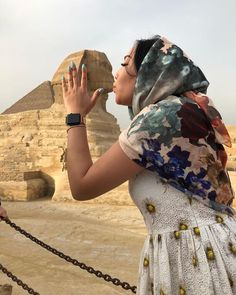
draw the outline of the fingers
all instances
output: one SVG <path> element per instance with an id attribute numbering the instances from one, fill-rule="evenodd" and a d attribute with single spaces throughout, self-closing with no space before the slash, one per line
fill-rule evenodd
<path id="1" fill-rule="evenodd" d="M 72 72 L 72 68 L 70 65 L 68 68 L 68 88 L 72 88 L 73 86 L 73 79 Z"/>
<path id="2" fill-rule="evenodd" d="M 82 64 L 82 68 L 81 83 L 81 87 L 83 91 L 87 91 L 87 69 L 85 65 L 86 64 Z"/>
<path id="3" fill-rule="evenodd" d="M 76 66 L 74 62 L 73 61 L 71 66 L 72 68 L 72 74 L 73 84 L 76 88 L 78 85 L 78 79 L 77 70 Z"/>
<path id="4" fill-rule="evenodd" d="M 64 76 L 61 77 L 62 83 L 62 89 L 64 95 L 65 93 L 68 89 L 66 81 Z"/>
<path id="5" fill-rule="evenodd" d="M 93 106 L 94 106 L 98 98 L 104 91 L 104 89 L 102 88 L 97 89 L 95 92 L 94 92 L 92 97 L 91 100 Z"/>
<path id="6" fill-rule="evenodd" d="M 67 81 L 63 75 L 62 78 L 62 88 L 64 94 L 69 88 L 73 88 L 73 87 L 78 85 L 78 77 L 77 70 L 76 66 L 74 62 L 71 62 L 70 66 L 68 68 L 68 75 L 67 73 L 68 78 Z"/>
<path id="7" fill-rule="evenodd" d="M 68 80 L 67 82 L 64 76 L 62 76 L 62 85 L 63 95 L 67 95 L 66 92 L 73 88 L 79 88 L 85 93 L 87 93 L 87 82 L 88 84 L 87 77 L 87 69 L 85 64 L 82 64 L 81 75 L 81 80 L 80 87 L 77 86 L 79 86 L 78 75 L 78 71 L 76 66 L 74 62 L 72 62 L 68 68 Z M 91 98 L 91 102 L 93 106 L 94 106 L 100 94 L 104 92 L 104 90 L 103 88 L 99 88 L 94 92 L 92 97 Z"/>

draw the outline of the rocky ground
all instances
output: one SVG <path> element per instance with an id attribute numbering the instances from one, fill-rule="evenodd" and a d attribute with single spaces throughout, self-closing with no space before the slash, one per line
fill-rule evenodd
<path id="1" fill-rule="evenodd" d="M 88 204 L 81 202 L 72 203 L 52 202 L 49 198 L 27 202 L 4 202 L 2 206 L 7 209 L 10 219 L 18 225 L 45 242 L 68 255 L 111 275 L 136 286 L 139 257 L 146 234 L 146 230 L 143 224 L 142 216 L 135 206 L 114 206 L 106 204 Z M 18 233 L 3 222 L 0 222 L 0 263 L 7 268 L 42 295 L 110 295 L 133 294 L 129 291 L 126 291 L 92 275 L 72 265 L 43 249 Z M 0 272 L 0 284 L 13 284 L 13 295 L 22 295 L 27 293 L 11 281 L 7 276 Z M 236 172 L 231 172 L 230 176 L 235 190 L 236 190 Z"/>

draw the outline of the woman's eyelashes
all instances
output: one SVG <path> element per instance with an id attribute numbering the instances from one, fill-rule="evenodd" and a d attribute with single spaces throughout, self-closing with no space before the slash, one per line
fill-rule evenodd
<path id="1" fill-rule="evenodd" d="M 127 66 L 129 63 L 129 61 L 131 57 L 130 55 L 126 55 L 125 57 L 124 55 L 124 62 L 120 64 L 122 65 L 120 66 Z M 128 60 L 127 61 L 127 59 L 128 59 Z"/>

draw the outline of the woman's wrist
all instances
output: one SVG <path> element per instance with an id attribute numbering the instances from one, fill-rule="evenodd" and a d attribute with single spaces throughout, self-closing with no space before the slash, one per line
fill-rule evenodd
<path id="1" fill-rule="evenodd" d="M 67 110 L 66 115 L 73 114 L 80 114 L 81 117 L 86 118 L 87 114 L 85 114 L 81 112 L 77 111 L 78 112 L 74 111 L 68 111 Z"/>
<path id="2" fill-rule="evenodd" d="M 74 129 L 72 128 L 82 127 L 86 128 L 86 125 L 85 124 L 81 124 L 79 125 L 69 126 L 71 127 L 67 128 L 67 132 L 68 134 L 69 130 Z"/>

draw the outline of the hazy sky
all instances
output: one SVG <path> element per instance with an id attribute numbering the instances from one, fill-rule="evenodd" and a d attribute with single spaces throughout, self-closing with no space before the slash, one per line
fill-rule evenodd
<path id="1" fill-rule="evenodd" d="M 55 71 L 64 58 L 71 53 L 85 49 L 93 49 L 105 52 L 113 66 L 113 74 L 117 69 L 124 55 L 136 39 L 148 37 L 157 34 L 164 36 L 181 47 L 203 71 L 210 83 L 208 93 L 221 113 L 226 124 L 236 124 L 236 60 L 235 56 L 236 52 L 236 0 L 230 0 L 161 0 L 121 0 L 117 1 L 107 0 L 12 0 L 0 0 L 0 77 L 1 81 L 0 94 L 0 113 L 44 81 L 51 80 Z M 122 129 L 129 123 L 127 108 L 115 105 L 114 96 L 110 94 L 107 109 L 117 117 Z"/>

